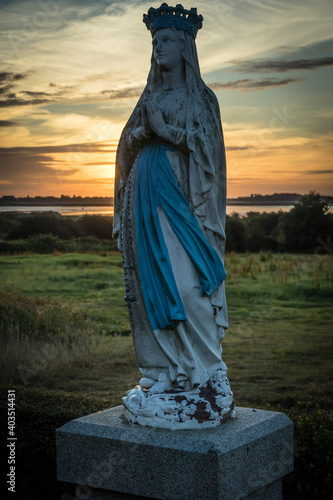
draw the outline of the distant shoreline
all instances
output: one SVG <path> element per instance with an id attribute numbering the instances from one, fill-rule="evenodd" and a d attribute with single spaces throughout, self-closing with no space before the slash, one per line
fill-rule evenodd
<path id="1" fill-rule="evenodd" d="M 268 200 L 262 201 L 256 200 L 250 201 L 246 200 L 246 201 L 234 199 L 228 200 L 228 198 L 226 204 L 229 206 L 262 206 L 287 206 L 292 205 L 298 203 L 299 200 L 292 200 L 294 201 L 286 200 L 278 200 L 266 201 Z"/>
<path id="2" fill-rule="evenodd" d="M 78 207 L 83 209 L 86 207 L 110 207 L 111 210 L 114 206 L 114 197 L 74 197 L 64 196 L 58 197 L 44 197 L 40 196 L 34 197 L 24 197 L 4 196 L 0 197 L 0 207 Z M 296 193 L 277 193 L 273 195 L 254 195 L 227 199 L 227 206 L 259 207 L 262 206 L 272 207 L 277 206 L 295 206 L 303 196 Z M 322 196 L 322 199 L 326 201 L 329 205 L 333 205 L 333 196 Z"/>
<path id="3" fill-rule="evenodd" d="M 79 203 L 75 202 L 62 202 L 59 200 L 55 201 L 54 203 L 45 201 L 37 202 L 31 201 L 33 202 L 17 202 L 19 201 L 14 202 L 4 201 L 0 200 L 0 206 L 14 206 L 18 207 L 19 206 L 48 207 L 46 206 L 52 207 L 57 206 L 72 207 L 70 206 L 77 207 L 103 207 L 107 206 L 114 207 L 113 203 L 93 202 L 83 202 Z"/>
<path id="4" fill-rule="evenodd" d="M 28 201 L 17 201 L 19 200 L 11 201 L 4 201 L 0 199 L 0 206 L 17 206 L 15 207 L 24 206 L 31 206 L 36 207 L 41 206 L 45 207 L 49 206 L 52 207 L 56 206 L 71 207 L 104 207 L 108 206 L 113 207 L 114 203 L 99 201 L 65 201 L 57 200 L 53 202 L 42 200 L 38 202 L 34 200 Z M 292 205 L 298 202 L 298 200 L 288 201 L 290 200 L 270 200 L 272 201 L 262 200 L 263 201 L 255 200 L 251 201 L 249 200 L 227 199 L 227 205 L 232 206 L 259 206 L 257 205 L 267 206 Z"/>

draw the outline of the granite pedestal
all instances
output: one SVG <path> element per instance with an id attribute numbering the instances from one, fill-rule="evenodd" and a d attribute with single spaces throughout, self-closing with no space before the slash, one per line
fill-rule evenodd
<path id="1" fill-rule="evenodd" d="M 138 500 L 138 497 L 171 500 L 282 500 L 282 477 L 293 470 L 293 423 L 282 413 L 244 408 L 236 408 L 236 418 L 214 429 L 173 431 L 130 425 L 124 422 L 122 417 L 123 407 L 120 406 L 71 421 L 57 430 L 57 476 L 59 480 L 76 484 L 76 500 Z"/>

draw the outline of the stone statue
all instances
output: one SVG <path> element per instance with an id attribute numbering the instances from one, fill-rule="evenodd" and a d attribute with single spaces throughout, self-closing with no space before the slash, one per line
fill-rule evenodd
<path id="1" fill-rule="evenodd" d="M 226 374 L 228 369 L 222 360 L 221 340 L 228 325 L 224 283 L 226 273 L 224 268 L 226 187 L 225 154 L 218 100 L 201 78 L 195 42 L 196 33 L 202 26 L 202 16 L 198 15 L 196 9 L 186 10 L 180 5 L 171 8 L 164 2 L 159 9 L 150 8 L 143 20 L 152 36 L 152 49 L 151 66 L 146 86 L 122 133 L 118 148 L 116 164 L 114 233 L 123 256 L 127 301 L 137 359 L 142 375 L 139 386 L 128 392 L 123 401 L 126 419 L 131 423 L 155 427 L 177 429 L 213 427 L 235 416 L 233 397 Z"/>

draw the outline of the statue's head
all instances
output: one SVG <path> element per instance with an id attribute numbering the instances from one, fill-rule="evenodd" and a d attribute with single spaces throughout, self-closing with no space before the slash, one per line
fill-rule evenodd
<path id="1" fill-rule="evenodd" d="M 197 14 L 197 8 L 192 8 L 188 11 L 181 5 L 177 3 L 176 7 L 169 6 L 165 2 L 158 9 L 150 8 L 148 14 L 144 14 L 143 21 L 146 25 L 147 28 L 154 37 L 155 32 L 162 29 L 171 28 L 187 32 L 195 38 L 198 31 L 202 26 L 203 17 Z"/>
<path id="2" fill-rule="evenodd" d="M 153 58 L 159 67 L 169 69 L 173 66 L 181 63 L 183 56 L 183 50 L 185 46 L 185 38 L 188 37 L 194 41 L 198 31 L 202 26 L 203 17 L 197 14 L 197 9 L 193 8 L 186 10 L 182 5 L 178 4 L 174 7 L 168 5 L 164 2 L 158 9 L 150 8 L 147 15 L 144 13 L 143 20 L 151 34 L 153 39 Z"/>
<path id="3" fill-rule="evenodd" d="M 184 33 L 173 28 L 162 28 L 155 31 L 152 42 L 153 46 L 153 57 L 160 68 L 169 70 L 182 63 L 184 46 L 185 46 Z"/>

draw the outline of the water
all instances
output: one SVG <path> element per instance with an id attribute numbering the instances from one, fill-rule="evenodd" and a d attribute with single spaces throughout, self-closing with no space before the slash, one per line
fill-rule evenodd
<path id="1" fill-rule="evenodd" d="M 113 206 L 99 206 L 93 207 L 67 206 L 0 206 L 0 212 L 16 212 L 27 213 L 50 212 L 56 212 L 62 215 L 74 215 L 78 216 L 87 215 L 113 215 L 114 211 Z M 275 212 L 279 211 L 288 212 L 294 205 L 238 205 L 227 205 L 227 214 L 237 213 L 241 216 L 245 216 L 247 212 L 253 211 L 261 213 L 266 212 Z"/>
<path id="2" fill-rule="evenodd" d="M 62 215 L 75 215 L 79 216 L 86 215 L 113 215 L 113 207 L 109 206 L 94 206 L 90 207 L 70 206 L 0 206 L 0 213 L 5 212 L 37 213 L 44 212 L 56 212 Z"/>
<path id="3" fill-rule="evenodd" d="M 292 205 L 227 205 L 226 210 L 227 215 L 232 215 L 230 214 L 236 213 L 241 216 L 245 216 L 249 212 L 257 212 L 262 213 L 267 212 L 267 213 L 280 211 L 284 212 L 288 212 L 294 207 L 293 203 Z"/>

